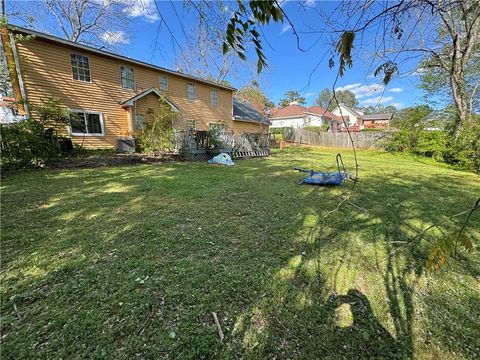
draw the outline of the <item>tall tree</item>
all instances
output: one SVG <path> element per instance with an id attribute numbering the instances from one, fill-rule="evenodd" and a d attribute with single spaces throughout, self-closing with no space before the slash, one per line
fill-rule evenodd
<path id="1" fill-rule="evenodd" d="M 283 108 L 288 106 L 290 103 L 295 102 L 299 104 L 299 105 L 303 105 L 307 102 L 306 101 L 305 97 L 301 97 L 298 91 L 294 90 L 290 90 L 285 93 L 285 97 L 280 100 L 279 103 L 279 107 Z"/>
<path id="2" fill-rule="evenodd" d="M 377 41 L 373 44 L 375 56 L 371 62 L 375 69 L 374 76 L 382 76 L 384 84 L 388 84 L 395 75 L 399 73 L 399 64 L 407 63 L 414 56 L 428 58 L 435 61 L 437 66 L 442 68 L 447 72 L 453 98 L 459 115 L 453 128 L 453 133 L 458 134 L 464 122 L 470 118 L 469 104 L 465 80 L 465 67 L 471 59 L 480 41 L 480 1 L 444 0 L 405 0 L 390 3 L 370 1 L 366 2 L 350 1 L 346 0 L 329 13 L 322 13 L 316 24 L 309 24 L 309 33 L 316 32 L 325 34 L 327 28 L 331 28 L 333 36 L 338 36 L 330 51 L 334 54 L 329 60 L 329 67 L 338 69 L 338 76 L 343 76 L 347 70 L 353 66 L 353 51 L 357 35 L 365 34 L 376 27 L 382 37 L 382 41 Z M 224 46 L 224 51 L 234 48 L 241 56 L 245 57 L 246 42 L 251 39 L 256 49 L 259 71 L 268 65 L 262 48 L 261 36 L 257 29 L 261 25 L 273 22 L 287 22 L 295 36 L 298 48 L 302 51 L 300 34 L 278 1 L 264 2 L 248 1 L 249 8 L 240 3 L 238 11 L 234 12 L 227 28 L 227 40 Z"/>
<path id="3" fill-rule="evenodd" d="M 331 102 L 333 98 L 333 93 L 331 89 L 329 88 L 324 88 L 319 94 L 318 98 L 315 100 L 315 104 L 323 108 L 327 109 L 331 106 Z"/>
<path id="4" fill-rule="evenodd" d="M 93 0 L 44 0 L 32 2 L 14 2 L 10 10 L 16 18 L 22 20 L 28 25 L 54 34 L 71 41 L 101 48 L 114 48 L 129 41 L 126 30 L 129 23 L 129 16 L 136 16 L 136 12 L 141 4 L 138 0 L 127 1 L 123 0 L 107 0 L 103 1 Z"/>
<path id="5" fill-rule="evenodd" d="M 264 113 L 268 113 L 268 111 L 274 107 L 274 103 L 269 99 L 261 89 L 257 82 L 254 82 L 250 85 L 244 87 L 237 92 L 236 96 L 245 100 L 249 102 L 259 111 Z"/>
<path id="6" fill-rule="evenodd" d="M 185 1 L 183 5 L 188 14 L 193 14 L 194 18 L 193 26 L 188 27 L 180 15 L 180 9 L 174 1 L 170 3 L 172 12 L 175 16 L 175 22 L 180 28 L 184 39 L 176 38 L 173 46 L 177 46 L 175 61 L 177 69 L 188 74 L 212 80 L 219 83 L 224 82 L 227 77 L 241 87 L 245 86 L 258 77 L 255 67 L 249 60 L 241 61 L 233 50 L 222 54 L 222 45 L 225 40 L 225 29 L 230 16 L 229 7 L 222 1 L 201 2 Z"/>
<path id="7" fill-rule="evenodd" d="M 421 72 L 420 71 L 421 80 L 418 86 L 426 92 L 427 96 L 431 99 L 432 95 L 438 96 L 447 103 L 453 102 L 452 88 L 449 80 L 450 74 L 444 67 L 440 66 L 438 62 L 434 57 L 427 58 L 420 64 Z M 480 46 L 478 45 L 473 48 L 471 59 L 466 64 L 464 69 L 465 89 L 465 95 L 467 99 L 468 109 L 470 113 L 480 113 Z"/>
<path id="8" fill-rule="evenodd" d="M 376 106 L 369 106 L 361 108 L 359 109 L 365 114 L 385 113 L 394 113 L 398 112 L 396 107 L 392 105 L 384 106 L 380 104 Z"/>
<path id="9" fill-rule="evenodd" d="M 331 89 L 325 87 L 320 93 L 318 97 L 315 102 L 318 106 L 325 108 L 330 111 L 334 110 L 337 106 L 337 102 L 347 105 L 347 106 L 356 107 L 359 103 L 355 95 L 352 91 L 348 90 L 337 90 L 335 93 L 336 101 L 334 101 L 334 95 Z"/>

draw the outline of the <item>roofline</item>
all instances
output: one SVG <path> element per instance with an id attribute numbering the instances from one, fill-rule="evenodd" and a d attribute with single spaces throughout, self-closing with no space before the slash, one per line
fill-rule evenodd
<path id="1" fill-rule="evenodd" d="M 155 70 L 159 70 L 170 74 L 203 83 L 211 85 L 231 91 L 236 91 L 236 88 L 216 83 L 216 82 L 192 76 L 175 71 L 138 60 L 137 60 L 103 50 L 98 49 L 90 46 L 77 43 L 51 35 L 17 26 L 18 25 L 8 24 L 9 29 L 14 31 L 21 32 L 51 41 L 77 48 L 104 56 L 110 57 L 119 60 L 150 68 Z"/>
<path id="2" fill-rule="evenodd" d="M 351 112 L 356 116 L 358 117 L 362 116 L 357 110 L 353 108 L 342 103 L 340 103 L 339 106 L 336 107 L 333 111 L 334 111 L 340 107 L 341 106 L 345 107 L 345 108 Z"/>
<path id="3" fill-rule="evenodd" d="M 271 117 L 269 118 L 270 122 L 272 120 L 282 119 L 295 118 L 303 117 L 305 115 L 292 115 L 294 116 L 290 116 L 276 117 Z"/>
<path id="4" fill-rule="evenodd" d="M 163 98 L 170 106 L 175 112 L 180 112 L 180 109 L 171 101 L 163 94 L 161 93 L 159 89 L 155 87 L 150 87 L 152 88 L 147 89 L 132 97 L 122 102 L 122 107 L 127 107 L 135 105 L 133 103 L 138 100 L 148 95 L 153 92 L 161 98 Z"/>
<path id="5" fill-rule="evenodd" d="M 266 120 L 266 122 L 259 121 L 250 119 L 241 118 L 233 117 L 232 119 L 233 121 L 248 122 L 261 124 L 266 125 L 270 125 L 271 123 L 270 121 Z"/>
<path id="6" fill-rule="evenodd" d="M 287 119 L 295 118 L 299 118 L 309 114 L 315 115 L 320 117 L 324 117 L 338 122 L 342 122 L 344 120 L 332 118 L 328 115 L 324 114 L 322 115 L 317 113 L 311 112 L 303 112 L 303 115 L 284 116 L 282 117 L 270 117 L 269 120 L 271 121 Z M 338 116 L 339 118 L 341 117 L 339 116 Z"/>

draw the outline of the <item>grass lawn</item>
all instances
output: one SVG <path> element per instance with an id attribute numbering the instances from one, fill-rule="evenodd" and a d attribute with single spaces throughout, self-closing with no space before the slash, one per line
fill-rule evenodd
<path id="1" fill-rule="evenodd" d="M 325 217 L 326 212 L 335 208 L 349 188 L 323 188 L 295 185 L 302 175 L 292 170 L 293 166 L 320 169 L 334 169 L 335 151 L 291 148 L 267 158 L 240 160 L 235 167 L 216 167 L 201 163 L 182 163 L 81 170 L 25 172 L 2 179 L 1 202 L 1 273 L 2 359 L 61 358 L 157 359 L 162 358 L 196 359 L 203 358 L 314 358 L 475 359 L 480 358 L 480 257 L 478 251 L 471 254 L 459 253 L 457 261 L 450 261 L 441 271 L 433 273 L 422 270 L 429 241 L 423 241 L 387 257 L 398 245 L 428 225 L 472 206 L 480 192 L 479 176 L 402 156 L 379 152 L 359 151 L 360 181 L 352 201 L 367 210 L 363 213 L 347 203 Z M 480 214 L 476 212 L 466 233 L 480 246 Z M 211 313 L 217 313 L 226 338 L 221 343 Z M 351 167 L 353 155 L 345 149 L 344 161 Z M 439 235 L 432 231 L 427 240 Z"/>

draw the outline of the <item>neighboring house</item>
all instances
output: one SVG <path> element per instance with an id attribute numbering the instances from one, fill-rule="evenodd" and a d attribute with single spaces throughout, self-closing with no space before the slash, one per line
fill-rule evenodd
<path id="1" fill-rule="evenodd" d="M 262 113 L 258 111 L 256 107 L 247 101 L 234 96 L 233 101 L 233 121 L 241 123 L 246 132 L 253 132 L 268 133 L 270 124 L 270 122 Z"/>
<path id="2" fill-rule="evenodd" d="M 364 114 L 363 112 L 359 110 L 341 103 L 339 106 L 332 111 L 332 113 L 338 116 L 342 116 L 346 117 L 346 122 L 348 127 L 360 129 L 367 128 L 386 128 L 390 126 L 390 122 L 393 117 L 393 113 Z"/>
<path id="3" fill-rule="evenodd" d="M 98 49 L 27 29 L 11 26 L 11 32 L 35 36 L 31 39 L 14 44 L 14 53 L 22 92 L 32 106 L 40 105 L 42 100 L 55 97 L 73 114 L 69 125 L 61 131 L 71 137 L 74 143 L 82 143 L 87 147 L 116 147 L 118 139 L 132 136 L 138 128 L 142 126 L 151 111 L 160 111 L 159 96 L 163 97 L 178 115 L 173 125 L 176 130 L 224 128 L 240 134 L 244 132 L 265 132 L 266 124 L 259 122 L 233 119 L 233 96 L 235 88 L 198 78 Z"/>
<path id="4" fill-rule="evenodd" d="M 10 97 L 0 97 L 0 123 L 4 124 L 9 123 L 14 123 L 23 120 L 26 116 L 19 115 L 16 102 L 14 98 Z"/>
<path id="5" fill-rule="evenodd" d="M 393 113 L 380 113 L 376 114 L 366 114 L 362 116 L 363 123 L 361 124 L 366 128 L 386 128 L 390 126 L 390 121 L 391 121 L 393 117 Z"/>
<path id="6" fill-rule="evenodd" d="M 280 128 L 287 127 L 302 128 L 310 126 L 318 126 L 329 125 L 329 131 L 336 131 L 341 128 L 342 118 L 318 106 L 304 107 L 295 102 L 294 102 L 284 108 L 273 109 L 269 119 L 271 123 L 270 128 Z"/>

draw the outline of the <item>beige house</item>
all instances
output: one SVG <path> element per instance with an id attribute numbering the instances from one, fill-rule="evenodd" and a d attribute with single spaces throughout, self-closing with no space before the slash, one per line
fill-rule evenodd
<path id="1" fill-rule="evenodd" d="M 336 115 L 344 117 L 349 128 L 354 127 L 359 129 L 370 128 L 385 128 L 389 127 L 389 126 L 394 114 L 392 113 L 387 113 L 365 114 L 362 111 L 346 105 L 344 104 L 340 104 L 331 112 Z"/>
<path id="2" fill-rule="evenodd" d="M 26 110 L 33 109 L 44 100 L 51 98 L 58 98 L 63 106 L 72 114 L 70 122 L 63 131 L 76 143 L 82 143 L 87 147 L 99 148 L 116 147 L 118 139 L 131 136 L 144 122 L 150 111 L 160 111 L 159 96 L 163 97 L 178 115 L 173 127 L 178 130 L 195 129 L 223 128 L 237 133 L 268 133 L 268 123 L 234 117 L 232 100 L 235 88 L 198 78 L 98 49 L 27 29 L 10 26 L 10 32 L 26 35 L 33 35 L 32 39 L 15 43 L 11 41 L 22 97 L 27 99 L 30 105 Z"/>

